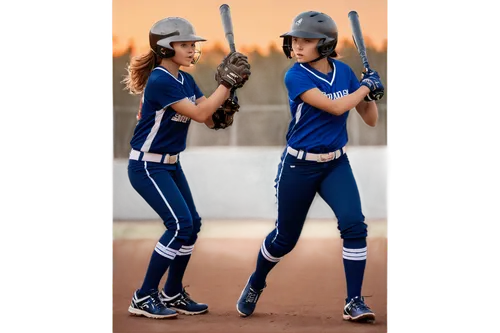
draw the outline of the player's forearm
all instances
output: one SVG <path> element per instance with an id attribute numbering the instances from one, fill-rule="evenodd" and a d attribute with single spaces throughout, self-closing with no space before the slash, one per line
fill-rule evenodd
<path id="1" fill-rule="evenodd" d="M 368 88 L 362 85 L 359 89 L 352 93 L 338 99 L 331 100 L 328 106 L 325 111 L 333 114 L 339 116 L 352 109 L 358 105 L 369 92 Z"/>
<path id="2" fill-rule="evenodd" d="M 192 119 L 198 122 L 207 124 L 209 126 L 206 122 L 211 122 L 211 118 L 213 114 L 217 109 L 229 96 L 230 90 L 223 85 L 219 85 L 213 94 L 209 97 L 200 102 L 197 106 L 199 111 L 197 116 Z"/>
<path id="3" fill-rule="evenodd" d="M 213 117 L 209 117 L 204 123 L 208 128 L 212 129 L 214 126 L 214 122 L 212 118 Z"/>
<path id="4" fill-rule="evenodd" d="M 362 118 L 365 123 L 373 128 L 376 124 L 378 119 L 378 109 L 377 105 L 374 101 L 370 102 L 368 102 L 362 101 L 356 108 L 358 112 Z"/>

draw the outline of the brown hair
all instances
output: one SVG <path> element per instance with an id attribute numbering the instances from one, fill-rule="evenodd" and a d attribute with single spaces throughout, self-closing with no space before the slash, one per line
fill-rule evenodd
<path id="1" fill-rule="evenodd" d="M 141 94 L 144 90 L 148 79 L 151 72 L 154 68 L 157 63 L 159 63 L 156 55 L 151 49 L 148 53 L 133 57 L 130 64 L 127 66 L 127 70 L 128 74 L 126 76 L 122 81 L 131 94 Z"/>

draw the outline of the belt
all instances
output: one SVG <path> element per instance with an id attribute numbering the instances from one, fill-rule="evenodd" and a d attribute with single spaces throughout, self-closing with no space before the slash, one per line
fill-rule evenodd
<path id="1" fill-rule="evenodd" d="M 129 156 L 129 159 L 140 161 L 154 162 L 158 163 L 169 164 L 174 164 L 178 162 L 178 158 L 179 154 L 174 155 L 164 154 L 160 154 L 144 152 L 139 151 L 132 149 Z"/>
<path id="2" fill-rule="evenodd" d="M 325 153 L 322 154 L 308 153 L 302 150 L 297 150 L 291 147 L 287 147 L 287 153 L 299 159 L 311 161 L 322 162 L 327 162 L 332 160 L 337 159 L 341 156 L 346 152 L 346 146 L 333 152 Z"/>

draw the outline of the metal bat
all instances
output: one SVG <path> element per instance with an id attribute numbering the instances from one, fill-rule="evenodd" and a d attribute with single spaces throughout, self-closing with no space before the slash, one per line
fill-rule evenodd
<path id="1" fill-rule="evenodd" d="M 222 4 L 219 9 L 223 27 L 226 39 L 228 42 L 231 53 L 236 51 L 234 39 L 233 26 L 231 16 L 230 7 L 226 4 Z M 231 101 L 235 101 L 236 95 L 236 88 L 232 88 L 230 94 L 229 98 Z"/>
<path id="2" fill-rule="evenodd" d="M 366 72 L 368 72 L 370 68 L 366 52 L 366 48 L 360 24 L 358 13 L 355 11 L 349 11 L 348 17 L 350 21 L 352 33 L 353 40 L 360 56 L 364 67 Z"/>
<path id="3" fill-rule="evenodd" d="M 234 40 L 233 26 L 231 17 L 230 8 L 227 4 L 224 4 L 220 6 L 220 13 L 224 30 L 225 36 L 229 44 L 230 49 L 231 53 L 236 51 Z"/>

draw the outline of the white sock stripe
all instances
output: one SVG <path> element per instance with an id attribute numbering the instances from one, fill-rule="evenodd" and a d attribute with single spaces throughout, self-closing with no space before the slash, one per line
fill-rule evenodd
<path id="1" fill-rule="evenodd" d="M 343 247 L 343 251 L 354 253 L 359 252 L 365 252 L 367 251 L 367 247 L 356 249 L 351 249 Z"/>
<path id="2" fill-rule="evenodd" d="M 165 246 L 159 242 L 156 245 L 156 247 L 163 251 L 167 253 L 169 253 L 175 256 L 176 255 L 180 252 L 173 249 L 169 248 Z"/>
<path id="3" fill-rule="evenodd" d="M 193 251 L 194 247 L 194 244 L 193 247 L 189 248 L 190 249 L 185 249 L 184 246 L 181 247 L 177 253 L 178 256 L 186 256 L 190 255 Z"/>
<path id="4" fill-rule="evenodd" d="M 175 255 L 170 254 L 162 251 L 162 250 L 157 247 L 155 247 L 155 252 L 156 252 L 160 255 L 169 259 L 173 260 L 175 257 Z"/>
<path id="5" fill-rule="evenodd" d="M 343 256 L 360 257 L 364 257 L 362 256 L 366 257 L 367 255 L 367 253 L 366 252 L 362 253 L 351 253 L 344 251 L 343 252 Z"/>
<path id="6" fill-rule="evenodd" d="M 263 249 L 261 249 L 261 252 L 264 257 L 267 261 L 274 262 L 279 262 L 279 260 L 272 259 L 265 253 Z"/>
<path id="7" fill-rule="evenodd" d="M 261 246 L 261 248 L 268 257 L 274 260 L 279 260 L 282 258 L 275 257 L 271 255 L 265 246 L 265 240 L 264 240 Z"/>
<path id="8" fill-rule="evenodd" d="M 261 247 L 261 252 L 266 259 L 272 262 L 279 262 L 281 258 L 278 258 L 273 256 L 269 253 L 265 247 L 265 241 L 264 241 Z"/>
<path id="9" fill-rule="evenodd" d="M 193 249 L 194 248 L 194 244 L 189 246 L 182 245 L 181 248 L 182 249 Z"/>
<path id="10" fill-rule="evenodd" d="M 359 261 L 366 260 L 366 256 L 364 257 L 351 257 L 343 256 L 343 259 L 355 261 Z"/>
<path id="11" fill-rule="evenodd" d="M 367 258 L 367 256 L 357 257 L 353 256 L 349 256 L 343 255 L 343 259 L 352 260 L 366 260 Z"/>

